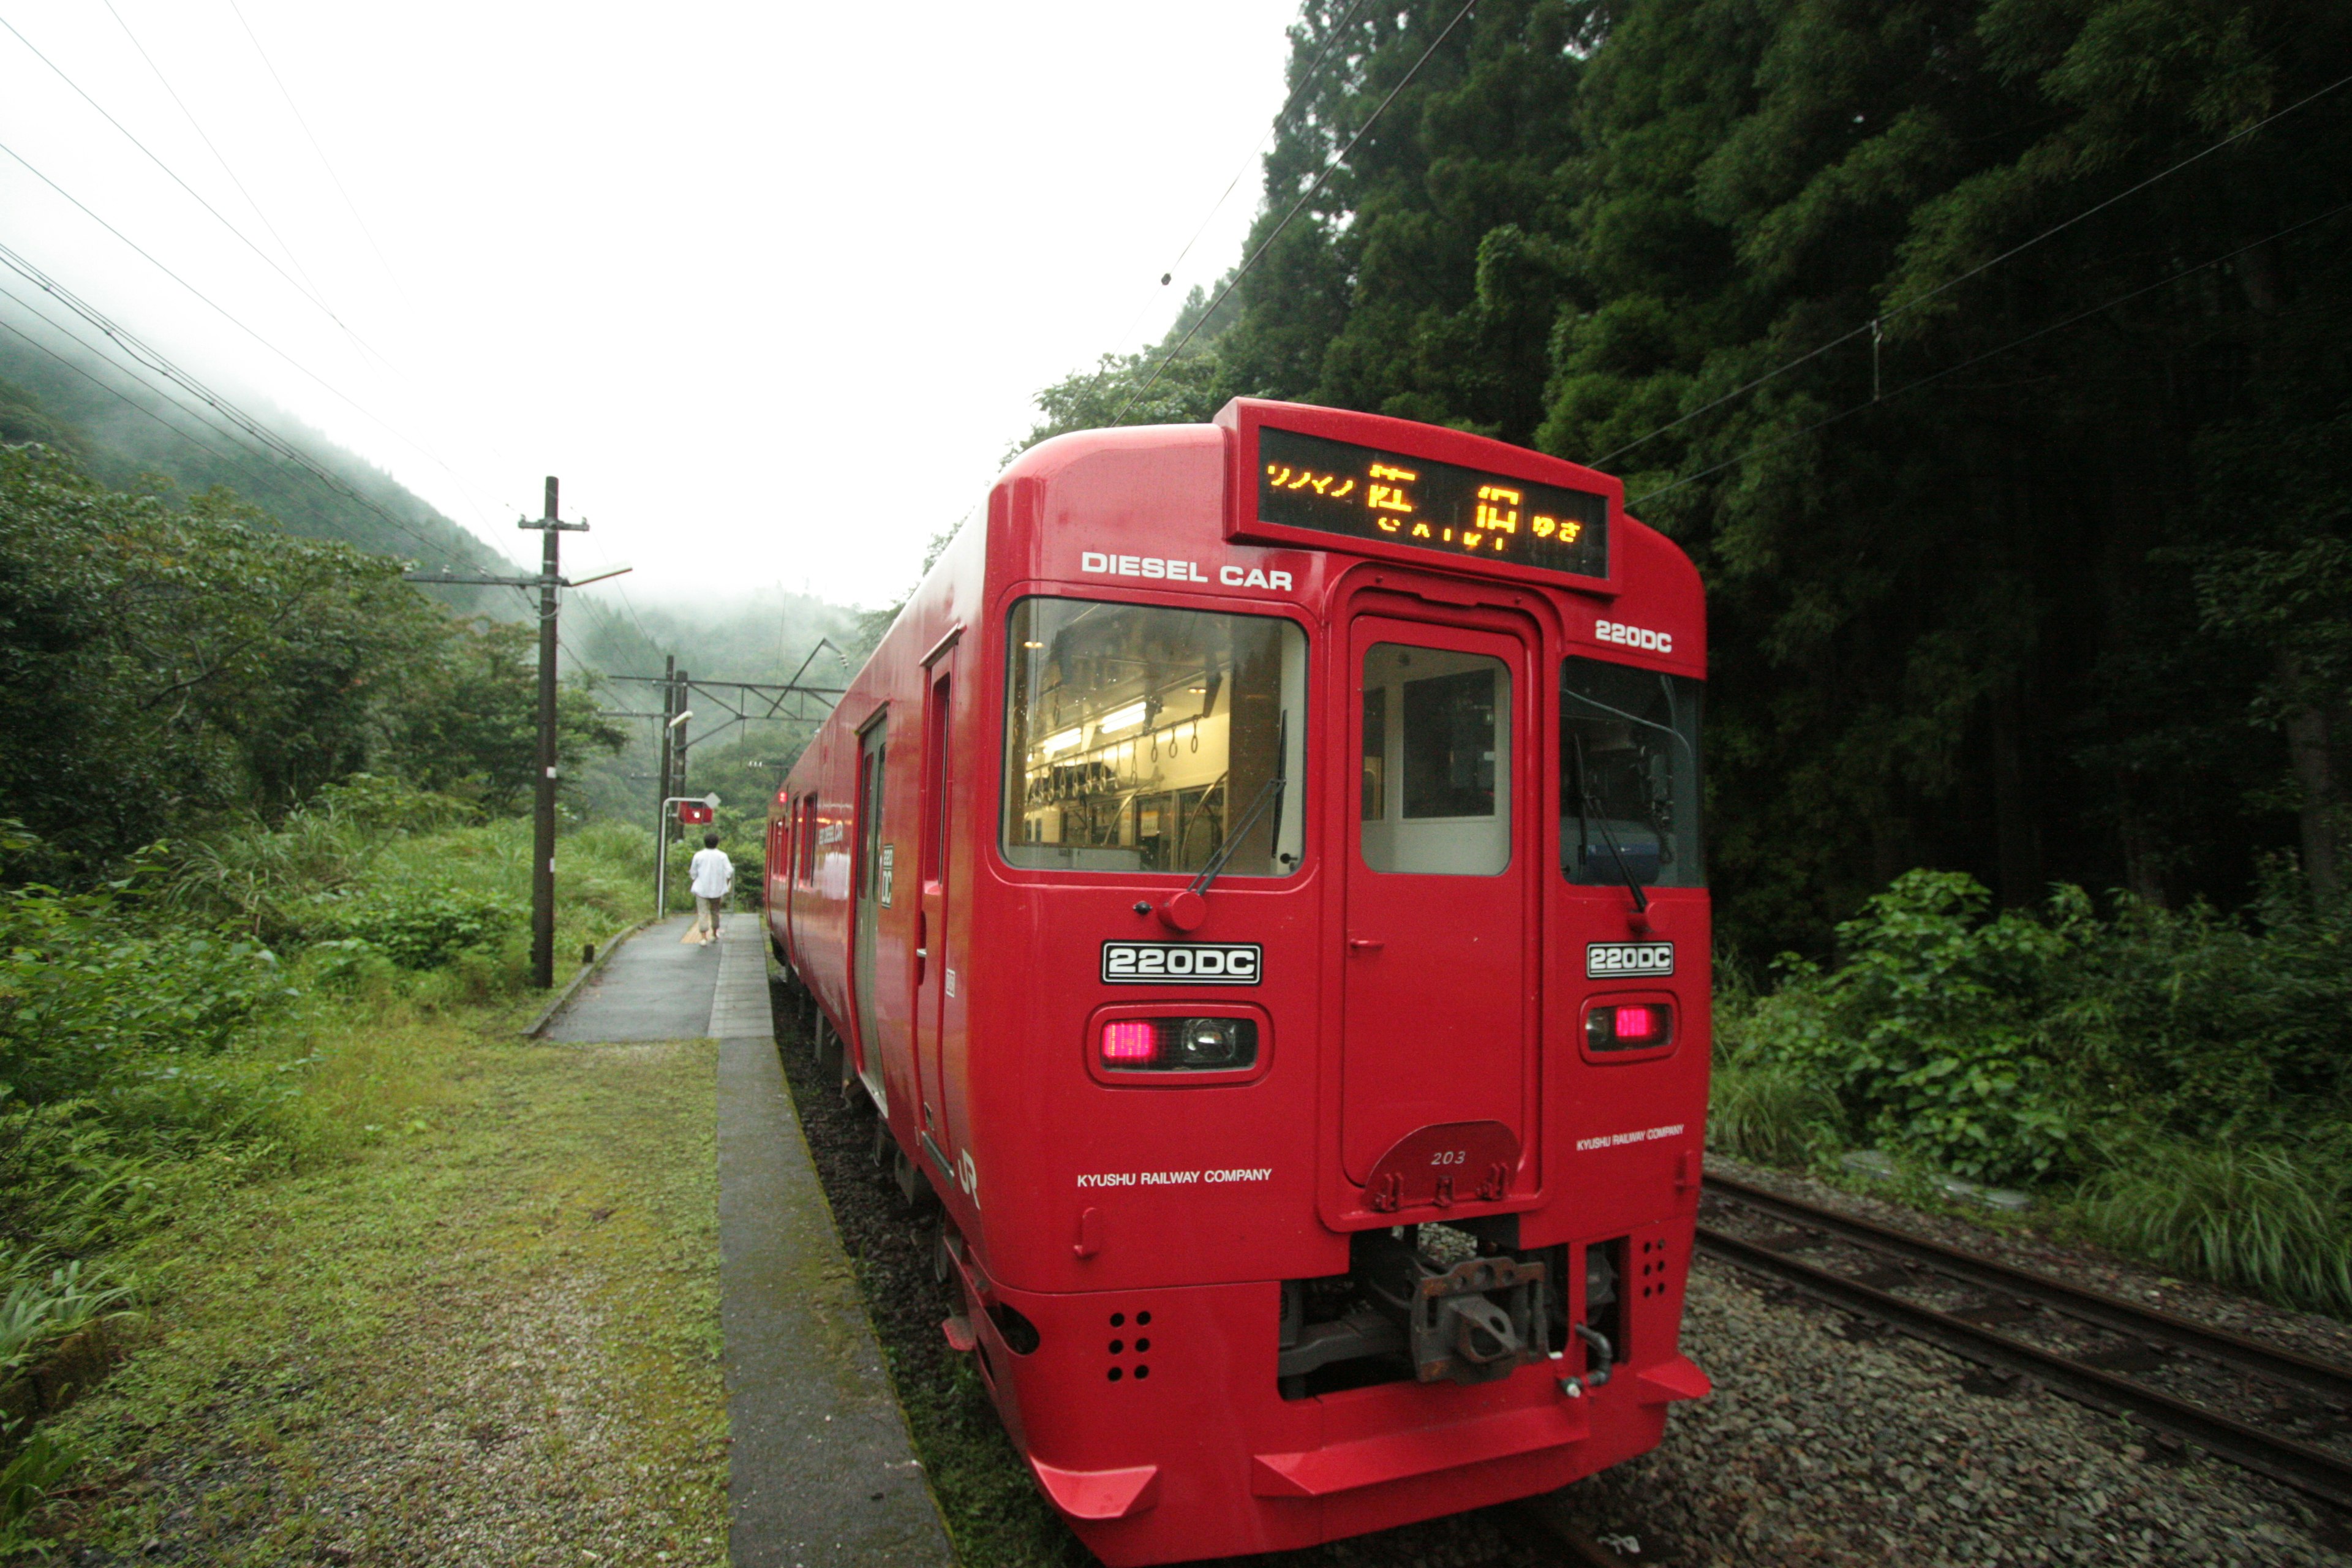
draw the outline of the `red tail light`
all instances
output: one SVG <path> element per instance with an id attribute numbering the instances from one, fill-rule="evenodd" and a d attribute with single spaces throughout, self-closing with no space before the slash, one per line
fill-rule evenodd
<path id="1" fill-rule="evenodd" d="M 1104 1026 L 1101 1040 L 1101 1058 L 1107 1065 L 1129 1068 L 1147 1067 L 1155 1064 L 1159 1054 L 1159 1029 L 1151 1020 L 1132 1019 L 1109 1022 Z"/>
<path id="2" fill-rule="evenodd" d="M 1606 1004 L 1594 1006 L 1587 1017 L 1588 1047 L 1594 1051 L 1617 1051 L 1651 1048 L 1669 1044 L 1672 1039 L 1672 1006 L 1663 1003 Z"/>

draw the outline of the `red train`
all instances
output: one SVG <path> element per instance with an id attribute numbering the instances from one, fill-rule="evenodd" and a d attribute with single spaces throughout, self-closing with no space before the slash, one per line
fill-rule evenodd
<path id="1" fill-rule="evenodd" d="M 1051 439 L 1014 461 L 921 584 L 774 801 L 765 889 L 772 942 L 895 1141 L 902 1184 L 933 1190 L 965 1310 L 950 1321 L 1044 1490 L 1090 1549 L 1115 1566 L 1296 1547 L 1553 1489 L 1654 1447 L 1670 1405 L 1709 1390 L 1677 1342 L 1699 1183 L 1709 1047 L 1709 911 L 1700 839 L 1701 584 L 1676 546 L 1623 514 L 1620 483 L 1576 465 L 1456 431 L 1327 409 L 1238 399 L 1208 425 L 1105 430 Z"/>

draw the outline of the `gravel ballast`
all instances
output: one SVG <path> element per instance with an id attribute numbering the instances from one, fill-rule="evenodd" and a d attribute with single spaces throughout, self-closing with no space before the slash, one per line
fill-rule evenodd
<path id="1" fill-rule="evenodd" d="M 1874 1334 L 1854 1320 L 1702 1257 L 1693 1270 L 1683 1345 L 1717 1381 L 1713 1398 L 1676 1408 L 1660 1450 L 1563 1493 L 1572 1515 L 1594 1533 L 1638 1539 L 1641 1563 L 1752 1568 L 1804 1563 L 1889 1565 L 2082 1564 L 2352 1565 L 2331 1521 L 2296 1495 L 2231 1466 L 2153 1445 L 2143 1431 L 2037 1390 L 1997 1394 L 1971 1364 L 1918 1342 Z"/>
<path id="2" fill-rule="evenodd" d="M 1717 1382 L 1712 1399 L 1675 1407 L 1664 1445 L 1650 1456 L 1556 1494 L 1557 1511 L 1635 1563 L 1740 1568 L 1819 1563 L 1912 1568 L 1987 1564 L 2241 1564 L 2247 1568 L 2352 1568 L 2352 1536 L 2297 1495 L 2222 1463 L 2153 1444 L 2146 1433 L 2042 1392 L 2007 1390 L 1946 1352 L 1874 1331 L 1786 1290 L 1702 1258 L 1693 1269 L 1683 1346 Z M 928 1276 L 924 1230 L 870 1158 L 872 1122 L 819 1082 L 796 1027 L 797 1002 L 779 994 L 779 1033 L 800 1114 L 845 1241 L 858 1259 L 876 1323 L 966 1563 L 1081 1563 L 1089 1560 L 1037 1497 L 972 1379 L 960 1369 L 937 1329 L 950 1302 Z M 1261 1568 L 1517 1568 L 1564 1561 L 1504 1510 L 1358 1537 L 1308 1552 L 1250 1560 Z M 2224 1298 L 2210 1320 L 2260 1334 L 2273 1310 Z M 2338 1356 L 2321 1321 L 2293 1338 L 2311 1353 Z M 2168 1307 L 2194 1294 L 2148 1276 Z M 1869 1199 L 1875 1216 L 1909 1222 L 1911 1212 Z M 2053 1266 L 2044 1243 L 2011 1242 L 2043 1249 L 2018 1260 Z"/>

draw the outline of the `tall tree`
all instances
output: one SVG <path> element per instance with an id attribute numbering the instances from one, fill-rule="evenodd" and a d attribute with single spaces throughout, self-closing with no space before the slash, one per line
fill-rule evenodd
<path id="1" fill-rule="evenodd" d="M 2241 893 L 2263 849 L 2295 846 L 2323 893 L 2339 879 L 2347 695 L 2346 327 L 2352 89 L 2332 85 L 2352 50 L 2352 12 L 2325 0 L 1496 0 L 1429 54 L 1459 4 L 1424 0 L 1360 11 L 1344 0 L 1308 0 L 1292 37 L 1297 106 L 1277 127 L 1250 271 L 1192 385 L 1370 408 L 1526 441 L 1625 476 L 1633 510 L 1692 552 L 1711 589 L 1713 829 L 1727 931 L 1756 946 L 1816 942 L 1868 891 L 1917 863 L 1967 868 L 2020 904 L 2059 877 L 2165 898 Z M 1392 90 L 1395 100 L 1296 219 L 1274 228 Z"/>

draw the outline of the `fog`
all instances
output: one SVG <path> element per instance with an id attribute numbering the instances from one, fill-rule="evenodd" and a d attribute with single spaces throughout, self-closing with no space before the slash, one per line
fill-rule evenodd
<path id="1" fill-rule="evenodd" d="M 636 600 L 691 608 L 778 585 L 844 603 L 888 601 L 912 578 L 926 539 L 963 515 L 1033 417 L 1034 391 L 1109 351 L 1157 337 L 1187 290 L 1232 265 L 1260 192 L 1254 153 L 1278 102 L 1295 0 L 1197 0 L 1181 7 L 1046 3 L 879 8 L 720 4 L 667 10 L 422 1 L 395 10 L 256 0 L 116 0 L 95 7 L 46 0 L 11 8 L 0 42 L 0 240 L 208 381 L 318 427 L 518 560 L 517 515 L 539 511 L 541 476 L 562 476 L 564 513 L 593 522 L 565 551 L 581 573 L 627 562 Z M 1241 184 L 1181 266 L 1176 256 L 1237 172 Z"/>

